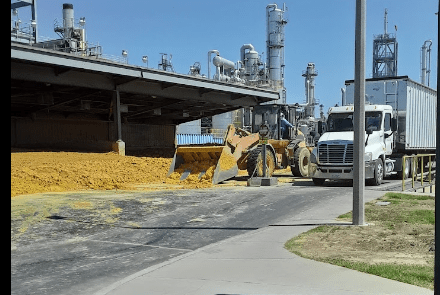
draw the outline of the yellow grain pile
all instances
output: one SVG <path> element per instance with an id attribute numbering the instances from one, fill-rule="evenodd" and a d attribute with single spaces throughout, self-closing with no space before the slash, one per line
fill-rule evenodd
<path id="1" fill-rule="evenodd" d="M 226 153 L 222 155 L 219 160 L 220 169 L 223 171 L 229 170 L 235 166 L 237 166 L 237 162 L 235 158 L 230 154 L 226 154 Z"/>
<path id="2" fill-rule="evenodd" d="M 117 189 L 133 189 L 137 185 L 147 184 L 168 184 L 166 177 L 172 158 L 148 157 L 120 156 L 114 153 L 89 153 L 67 152 L 11 152 L 11 198 L 18 195 L 45 192 L 58 192 L 88 189 L 106 190 Z M 169 188 L 194 188 L 211 186 L 210 182 L 202 183 L 191 178 L 178 186 L 169 186 Z M 206 179 L 211 175 L 207 173 Z M 167 188 L 162 185 L 161 188 Z"/>
<path id="3" fill-rule="evenodd" d="M 212 180 L 214 172 L 216 165 L 216 160 L 212 160 L 208 161 L 204 161 L 202 162 L 196 161 L 182 164 L 167 178 L 166 183 L 173 184 L 182 184 L 187 186 L 191 186 L 195 188 L 209 187 L 212 186 Z M 181 176 L 186 170 L 190 170 L 191 172 L 189 176 L 184 180 L 180 181 Z M 200 177 L 200 173 L 206 170 L 206 173 Z"/>

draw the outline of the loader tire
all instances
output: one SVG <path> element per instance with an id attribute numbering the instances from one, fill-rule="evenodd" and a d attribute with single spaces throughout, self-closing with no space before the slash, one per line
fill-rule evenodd
<path id="1" fill-rule="evenodd" d="M 294 154 L 294 165 L 291 166 L 291 169 L 293 176 L 300 177 L 308 177 L 309 173 L 309 171 L 310 153 L 308 149 L 304 147 L 301 147 L 297 148 Z"/>
<path id="2" fill-rule="evenodd" d="M 248 175 L 251 177 L 263 177 L 263 161 L 262 148 L 258 147 L 250 152 L 246 163 Z M 275 169 L 275 159 L 273 153 L 268 149 L 266 149 L 266 164 L 267 168 L 266 177 L 271 177 Z"/>

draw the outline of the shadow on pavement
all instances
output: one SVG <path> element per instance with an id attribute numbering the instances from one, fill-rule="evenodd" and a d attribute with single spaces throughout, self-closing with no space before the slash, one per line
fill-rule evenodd
<path id="1" fill-rule="evenodd" d="M 306 226 L 321 226 L 325 225 L 332 226 L 350 226 L 354 224 L 351 222 L 336 222 L 320 223 L 316 222 L 318 223 L 309 223 L 291 224 L 277 224 L 269 225 L 269 227 L 287 227 Z"/>
<path id="2" fill-rule="evenodd" d="M 112 225 L 113 227 L 128 228 L 133 229 L 156 230 L 179 230 L 188 229 L 192 230 L 196 229 L 205 230 L 246 230 L 250 231 L 259 229 L 259 227 L 211 227 L 189 226 L 154 226 L 150 227 L 136 226 L 113 225 Z M 100 224 L 100 223 L 82 220 L 78 220 L 73 218 L 62 216 L 57 215 L 47 216 L 48 219 L 57 220 L 61 220 L 72 221 L 81 223 Z"/>

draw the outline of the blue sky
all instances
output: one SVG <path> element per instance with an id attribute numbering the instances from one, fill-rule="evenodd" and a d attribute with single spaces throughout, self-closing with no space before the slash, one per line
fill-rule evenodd
<path id="1" fill-rule="evenodd" d="M 354 79 L 355 5 L 355 0 L 314 0 L 292 1 L 231 0 L 213 1 L 192 0 L 132 1 L 74 0 L 69 1 L 47 0 L 39 0 L 37 4 L 38 32 L 40 36 L 58 38 L 53 31 L 53 23 L 55 19 L 62 20 L 62 3 L 73 3 L 75 18 L 86 17 L 87 40 L 92 43 L 99 43 L 103 48 L 103 53 L 120 57 L 123 49 L 128 50 L 128 64 L 143 65 L 141 57 L 148 54 L 149 60 L 148 67 L 157 68 L 162 53 L 172 54 L 172 62 L 176 73 L 188 74 L 190 66 L 196 62 L 201 62 L 202 74 L 207 74 L 207 54 L 209 50 L 217 49 L 221 56 L 234 62 L 240 59 L 240 49 L 243 44 L 251 43 L 260 54 L 266 51 L 265 39 L 266 26 L 265 11 L 268 4 L 275 3 L 280 7 L 286 2 L 288 22 L 285 28 L 285 82 L 288 103 L 303 103 L 305 99 L 304 79 L 301 75 L 308 62 L 314 62 L 318 73 L 316 79 L 315 96 L 323 105 L 326 112 L 329 107 L 341 102 L 341 88 L 346 80 Z M 437 18 L 438 0 L 367 0 L 366 65 L 366 78 L 372 77 L 372 51 L 373 35 L 383 33 L 384 8 L 388 8 L 388 32 L 394 32 L 394 24 L 398 29 L 397 34 L 398 46 L 398 75 L 405 75 L 420 83 L 420 50 L 425 40 L 432 39 L 430 87 L 436 88 L 438 33 Z M 26 23 L 28 16 L 25 10 L 20 10 L 20 16 Z"/>

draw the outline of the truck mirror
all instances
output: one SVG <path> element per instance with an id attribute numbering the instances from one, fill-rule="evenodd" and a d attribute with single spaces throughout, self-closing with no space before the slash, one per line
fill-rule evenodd
<path id="1" fill-rule="evenodd" d="M 324 129 L 323 127 L 323 123 L 322 121 L 318 121 L 318 132 L 319 134 L 323 134 Z"/>
<path id="2" fill-rule="evenodd" d="M 397 132 L 397 118 L 392 118 L 391 121 L 391 131 L 395 132 L 396 130 Z"/>
<path id="3" fill-rule="evenodd" d="M 372 134 L 374 132 L 372 131 L 377 131 L 377 127 L 375 126 L 370 126 L 366 129 L 366 133 L 368 134 Z"/>

